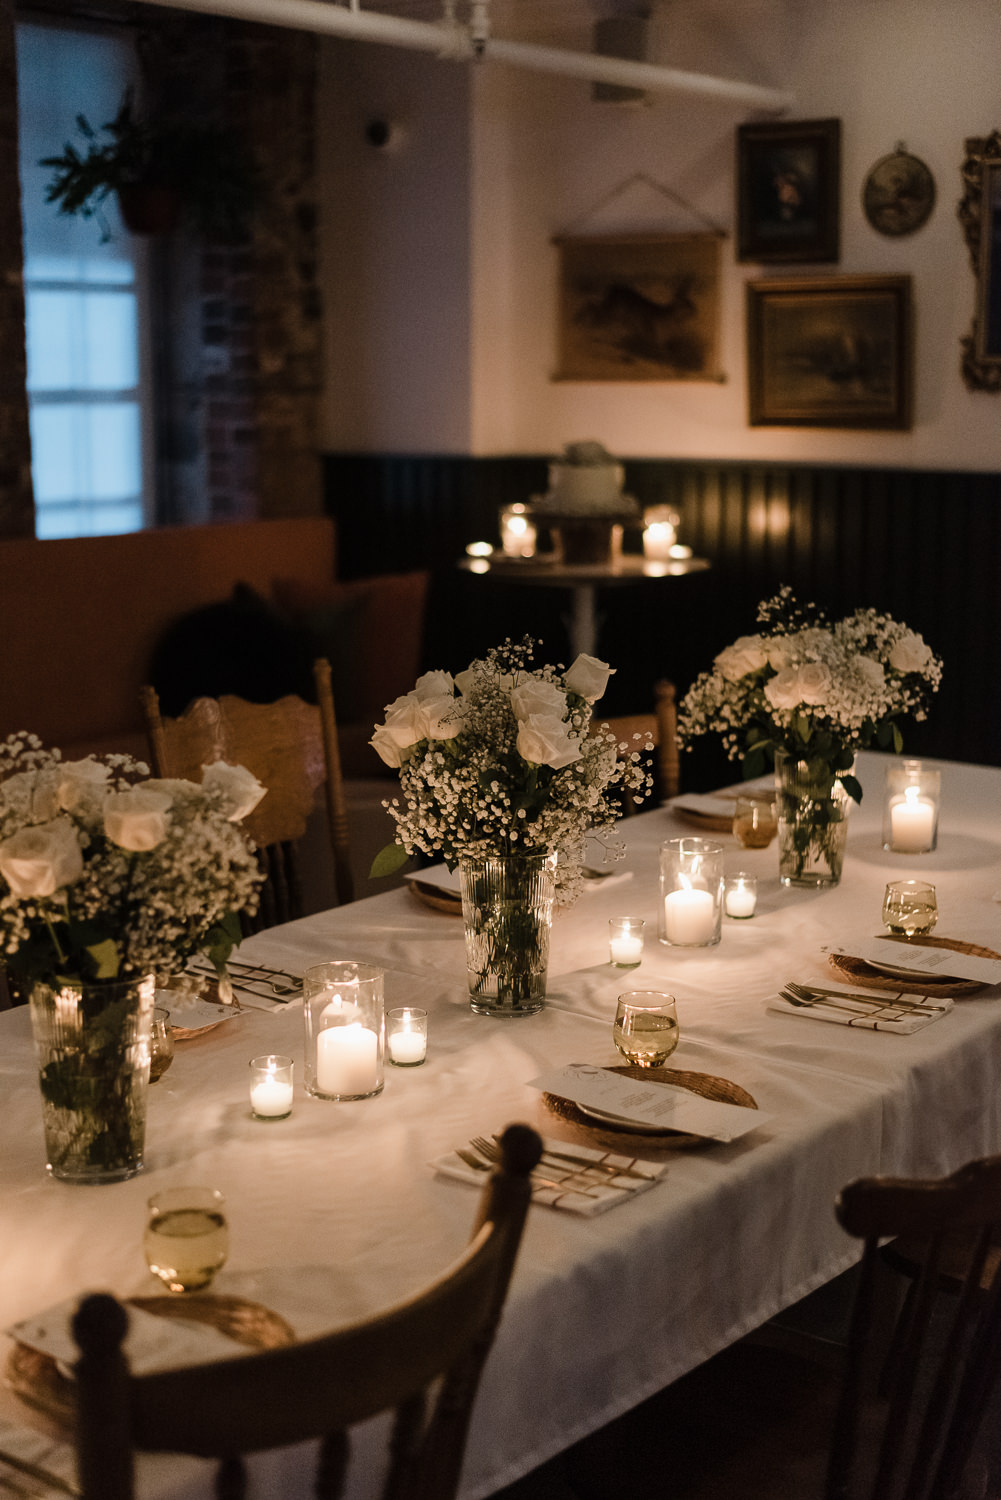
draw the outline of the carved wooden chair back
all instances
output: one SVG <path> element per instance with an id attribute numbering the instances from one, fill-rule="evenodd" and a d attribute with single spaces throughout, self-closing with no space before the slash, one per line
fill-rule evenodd
<path id="1" fill-rule="evenodd" d="M 341 1495 L 349 1460 L 348 1428 L 381 1412 L 395 1412 L 383 1497 L 390 1500 L 451 1500 L 456 1493 L 476 1390 L 508 1290 L 531 1193 L 530 1173 L 542 1150 L 538 1135 L 527 1126 L 513 1125 L 502 1136 L 503 1160 L 484 1188 L 470 1242 L 461 1256 L 428 1287 L 379 1314 L 317 1339 L 218 1362 L 143 1375 L 132 1375 L 120 1345 L 128 1324 L 125 1308 L 106 1293 L 85 1298 L 74 1317 L 74 1334 L 82 1352 L 76 1366 L 78 1475 L 83 1500 L 134 1500 L 133 1462 L 136 1451 L 180 1453 L 218 1460 L 216 1491 L 221 1500 L 240 1500 L 247 1490 L 243 1455 L 320 1437 L 316 1493 L 323 1500 Z"/>
<path id="2" fill-rule="evenodd" d="M 142 687 L 141 697 L 152 764 L 156 775 L 201 781 L 201 767 L 218 759 L 244 765 L 269 790 L 243 824 L 256 843 L 266 876 L 259 912 L 250 925 L 253 931 L 304 915 L 298 845 L 323 788 L 337 904 L 352 900 L 353 893 L 347 816 L 329 664 L 323 657 L 314 663 L 317 702 L 314 706 L 291 694 L 271 704 L 254 704 L 234 696 L 196 699 L 179 718 L 161 717 L 158 696 L 151 686 Z"/>
<path id="3" fill-rule="evenodd" d="M 828 1500 L 860 1495 L 876 1500 L 943 1500 L 957 1494 L 1001 1367 L 1001 1279 L 998 1256 L 991 1254 L 991 1243 L 1001 1222 L 1001 1156 L 971 1163 L 951 1176 L 938 1181 L 860 1180 L 843 1190 L 836 1211 L 845 1230 L 866 1241 L 849 1343 L 847 1375 L 833 1439 L 828 1484 Z M 872 1333 L 879 1320 L 880 1242 L 890 1236 L 905 1236 L 915 1260 L 916 1292 L 905 1303 L 893 1358 L 885 1363 Z M 958 1236 L 970 1249 L 965 1265 L 957 1265 L 953 1247 Z M 956 1296 L 940 1298 L 945 1273 Z"/>
<path id="4" fill-rule="evenodd" d="M 654 687 L 654 713 L 607 718 L 595 713 L 591 724 L 595 730 L 606 723 L 619 741 L 628 747 L 620 754 L 627 754 L 649 742 L 655 746 L 653 769 L 654 777 L 654 796 L 662 801 L 678 794 L 680 783 L 680 760 L 677 737 L 676 689 L 672 682 L 660 679 Z M 624 810 L 628 815 L 636 810 L 631 798 L 626 798 Z"/>

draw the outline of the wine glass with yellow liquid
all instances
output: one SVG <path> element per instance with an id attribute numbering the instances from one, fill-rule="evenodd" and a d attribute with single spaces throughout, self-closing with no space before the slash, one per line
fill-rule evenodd
<path id="1" fill-rule="evenodd" d="M 180 1293 L 201 1290 L 208 1286 L 227 1258 L 229 1237 L 223 1196 L 218 1190 L 205 1187 L 175 1187 L 156 1194 L 148 1201 L 148 1214 L 143 1243 L 145 1257 L 150 1270 L 171 1292 Z"/>
<path id="2" fill-rule="evenodd" d="M 662 1065 L 678 1046 L 679 1030 L 674 996 L 662 992 L 644 991 L 632 991 L 619 995 L 613 1030 L 613 1039 L 617 1048 L 630 1064 L 644 1068 L 652 1068 Z"/>

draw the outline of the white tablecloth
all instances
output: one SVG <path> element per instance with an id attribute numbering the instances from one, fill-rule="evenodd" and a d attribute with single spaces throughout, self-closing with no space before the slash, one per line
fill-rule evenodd
<path id="1" fill-rule="evenodd" d="M 423 1004 L 430 1012 L 428 1061 L 422 1068 L 388 1069 L 384 1094 L 352 1105 L 318 1101 L 302 1093 L 302 1007 L 249 1011 L 210 1034 L 178 1045 L 174 1066 L 151 1091 L 145 1173 L 129 1183 L 92 1189 L 67 1187 L 46 1177 L 35 1064 L 25 1010 L 0 1015 L 3 1155 L 0 1179 L 0 1328 L 72 1295 L 105 1287 L 123 1295 L 151 1289 L 140 1247 L 146 1197 L 167 1184 L 209 1182 L 225 1193 L 231 1225 L 231 1259 L 214 1286 L 265 1300 L 306 1336 L 383 1304 L 431 1277 L 456 1253 L 468 1234 L 477 1197 L 471 1187 L 433 1175 L 428 1162 L 468 1138 L 521 1118 L 560 1134 L 527 1081 L 557 1061 L 617 1062 L 610 1029 L 617 994 L 626 988 L 666 988 L 677 996 L 682 1039 L 672 1064 L 733 1079 L 751 1092 L 768 1120 L 736 1145 L 674 1154 L 662 1183 L 593 1220 L 533 1207 L 508 1306 L 477 1404 L 463 1481 L 463 1500 L 479 1500 L 639 1401 L 849 1265 L 858 1252 L 833 1220 L 832 1201 L 844 1182 L 871 1171 L 938 1174 L 1001 1147 L 1001 987 L 959 1001 L 948 1017 L 910 1037 L 857 1031 L 767 1012 L 764 1001 L 784 979 L 831 979 L 821 944 L 878 933 L 883 884 L 894 876 L 921 875 L 938 887 L 940 934 L 1001 947 L 1001 770 L 944 764 L 939 850 L 912 858 L 885 853 L 879 842 L 884 757 L 861 756 L 865 801 L 853 811 L 842 884 L 825 892 L 786 890 L 778 884 L 776 848 L 748 852 L 723 835 L 728 874 L 742 868 L 759 878 L 758 914 L 749 921 L 724 920 L 723 942 L 709 950 L 678 950 L 656 942 L 658 848 L 664 839 L 693 831 L 663 808 L 624 823 L 631 880 L 594 884 L 554 923 L 546 1010 L 536 1017 L 504 1022 L 469 1012 L 460 920 L 428 909 L 403 889 L 261 935 L 240 953 L 295 969 L 332 957 L 375 962 L 386 969 L 386 1004 Z M 297 1069 L 296 1107 L 287 1121 L 261 1124 L 249 1115 L 247 1063 L 257 1052 L 293 1054 Z M 626 972 L 608 966 L 608 916 L 645 916 L 648 936 L 642 966 Z M 151 1495 L 201 1495 L 199 1466 L 156 1458 L 143 1466 Z M 257 1494 L 290 1500 L 303 1493 L 296 1454 L 267 1459 Z M 0 1417 L 33 1420 L 9 1393 L 2 1393 Z"/>

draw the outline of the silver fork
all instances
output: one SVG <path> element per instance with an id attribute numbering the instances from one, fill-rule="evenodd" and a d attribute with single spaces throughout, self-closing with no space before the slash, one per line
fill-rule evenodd
<path id="1" fill-rule="evenodd" d="M 841 996 L 818 994 L 810 999 L 794 994 L 788 987 L 780 990 L 780 996 L 793 1006 L 805 1008 L 831 1008 L 849 1017 L 857 1019 L 900 1019 L 924 1008 L 919 1006 L 899 1005 L 895 1002 L 869 1002 L 867 997 Z"/>
<path id="2" fill-rule="evenodd" d="M 634 1178 L 645 1182 L 651 1180 L 649 1175 L 630 1167 L 618 1166 L 603 1160 L 594 1161 L 571 1153 L 548 1148 L 542 1152 L 542 1160 L 560 1164 L 561 1168 L 566 1162 L 589 1170 L 602 1171 L 611 1176 L 621 1176 Z M 473 1140 L 473 1145 L 484 1139 L 478 1137 Z M 494 1143 L 499 1145 L 499 1138 L 495 1136 Z"/>
<path id="3" fill-rule="evenodd" d="M 532 1171 L 532 1182 L 541 1186 L 547 1186 L 562 1191 L 572 1191 L 595 1199 L 598 1195 L 583 1188 L 572 1188 L 568 1186 L 566 1181 L 560 1182 L 541 1175 L 536 1171 Z M 492 1171 L 497 1162 L 480 1160 L 477 1156 L 460 1148 L 456 1148 L 456 1155 L 469 1166 L 477 1171 L 486 1172 Z"/>
<path id="4" fill-rule="evenodd" d="M 603 1164 L 579 1163 L 574 1167 L 572 1163 L 564 1163 L 551 1158 L 548 1164 L 551 1169 L 557 1169 L 566 1174 L 566 1180 L 582 1179 L 587 1180 L 587 1173 L 593 1165 L 614 1175 L 614 1168 L 607 1167 Z M 476 1151 L 493 1163 L 499 1162 L 502 1158 L 502 1152 L 498 1143 L 479 1136 L 471 1138 L 471 1144 Z M 592 1186 L 602 1185 L 613 1187 L 625 1192 L 630 1190 L 610 1180 L 604 1181 L 599 1177 L 597 1182 L 592 1176 Z M 543 1152 L 543 1166 L 547 1165 L 544 1159 L 547 1153 Z"/>
<path id="5" fill-rule="evenodd" d="M 817 986 L 804 986 L 791 981 L 786 983 L 785 989 L 790 990 L 803 999 L 828 998 L 836 1000 L 849 1000 L 867 1004 L 879 1008 L 889 1008 L 919 1011 L 945 1011 L 948 1007 L 913 1001 L 903 1000 L 883 1001 L 876 997 L 855 992 L 836 991 Z"/>

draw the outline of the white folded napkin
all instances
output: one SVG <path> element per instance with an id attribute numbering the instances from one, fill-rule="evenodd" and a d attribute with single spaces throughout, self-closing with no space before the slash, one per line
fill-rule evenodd
<path id="1" fill-rule="evenodd" d="M 67 1494 L 77 1494 L 75 1451 L 73 1445 L 21 1425 L 5 1418 L 0 1418 L 0 1493 L 6 1494 L 3 1475 L 7 1464 L 12 1469 L 11 1480 L 16 1485 L 18 1475 L 24 1476 L 24 1490 L 12 1490 L 13 1494 L 23 1493 L 46 1500 L 59 1500 Z"/>
<path id="2" fill-rule="evenodd" d="M 655 1184 L 667 1171 L 666 1164 L 652 1163 L 623 1154 L 547 1139 L 543 1144 L 544 1152 L 570 1152 L 576 1157 L 607 1164 L 636 1175 L 612 1175 L 599 1170 L 587 1170 L 569 1162 L 561 1164 L 548 1154 L 537 1168 L 537 1174 L 548 1181 L 533 1184 L 532 1201 L 547 1206 L 588 1216 L 600 1214 Z M 488 1174 L 470 1167 L 453 1151 L 429 1163 L 437 1173 L 483 1188 Z M 553 1187 L 550 1182 L 568 1185 Z"/>
<path id="3" fill-rule="evenodd" d="M 766 1009 L 774 1012 L 864 1029 L 910 1034 L 940 1019 L 953 1008 L 953 1001 L 946 997 L 898 993 L 874 992 L 837 987 L 837 994 L 825 995 L 823 1001 L 801 1006 L 794 1005 L 775 994 L 766 1003 Z M 852 994 L 865 994 L 874 1002 L 852 1000 Z M 895 1000 L 907 999 L 906 1009 L 894 1004 Z"/>
<path id="4" fill-rule="evenodd" d="M 673 799 L 668 805 L 673 809 L 691 813 L 697 816 L 714 817 L 733 817 L 735 810 L 735 798 L 703 794 L 684 794 Z"/>

